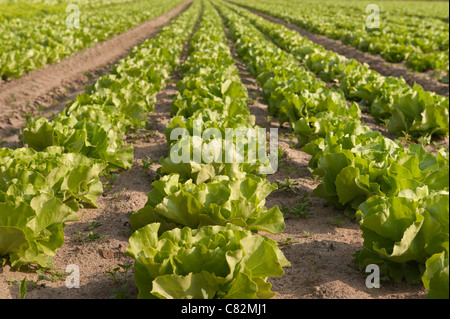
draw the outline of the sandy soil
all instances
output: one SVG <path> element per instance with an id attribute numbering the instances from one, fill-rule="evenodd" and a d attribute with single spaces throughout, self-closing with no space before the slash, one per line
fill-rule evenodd
<path id="1" fill-rule="evenodd" d="M 329 38 L 323 35 L 315 34 L 300 27 L 286 22 L 282 20 L 260 12 L 246 8 L 248 10 L 263 17 L 268 20 L 275 23 L 281 24 L 291 29 L 296 31 L 313 42 L 323 46 L 326 50 L 334 51 L 349 58 L 353 58 L 362 63 L 366 63 L 374 70 L 385 76 L 403 77 L 408 84 L 412 85 L 416 83 L 422 86 L 427 91 L 431 91 L 445 96 L 449 96 L 449 85 L 441 82 L 437 79 L 431 77 L 432 72 L 419 73 L 408 70 L 403 63 L 392 63 L 385 61 L 380 55 L 373 55 L 369 53 L 360 51 L 354 47 L 343 44 L 341 41 Z"/>
<path id="2" fill-rule="evenodd" d="M 138 293 L 132 278 L 132 269 L 126 272 L 118 265 L 131 264 L 132 260 L 124 255 L 131 230 L 128 220 L 130 214 L 144 206 L 147 199 L 145 194 L 151 190 L 151 182 L 157 179 L 156 171 L 160 156 L 167 156 L 168 148 L 163 131 L 170 116 L 170 104 L 177 91 L 175 84 L 180 78 L 178 69 L 172 77 L 172 81 L 158 96 L 158 102 L 153 113 L 148 118 L 148 131 L 130 132 L 126 140 L 134 145 L 135 157 L 132 169 L 118 173 L 116 179 L 104 179 L 106 186 L 105 192 L 99 199 L 99 209 L 83 209 L 78 213 L 80 221 L 68 223 L 65 232 L 66 243 L 57 253 L 53 260 L 54 269 L 43 273 L 51 280 L 39 279 L 35 271 L 14 271 L 7 265 L 0 267 L 0 299 L 19 298 L 19 282 L 25 278 L 29 279 L 27 298 L 40 299 L 57 298 L 94 299 L 106 299 L 119 295 L 134 299 Z M 368 289 L 365 285 L 365 274 L 359 271 L 352 261 L 352 255 L 363 246 L 359 226 L 333 207 L 325 207 L 323 200 L 310 195 L 317 184 L 306 167 L 310 156 L 292 147 L 296 140 L 289 132 L 289 127 L 279 127 L 277 120 L 268 117 L 267 107 L 262 101 L 261 89 L 237 57 L 230 42 L 243 81 L 249 92 L 250 101 L 249 108 L 257 119 L 257 124 L 263 127 L 278 127 L 280 135 L 279 146 L 286 151 L 286 156 L 276 174 L 267 177 L 272 183 L 289 178 L 299 183 L 295 187 L 295 192 L 274 192 L 267 198 L 267 206 L 294 206 L 308 200 L 307 210 L 311 213 L 308 218 L 286 218 L 286 231 L 279 235 L 267 235 L 279 242 L 284 253 L 292 265 L 283 277 L 270 279 L 278 299 L 357 299 L 386 298 L 390 299 L 425 298 L 426 292 L 421 285 L 398 284 L 382 282 L 380 289 Z M 56 271 L 64 272 L 69 264 L 76 264 L 80 271 L 80 289 L 67 289 L 64 275 L 54 276 Z M 97 239 L 90 241 L 86 240 L 89 232 L 99 235 Z M 143 168 L 143 161 L 154 161 L 147 170 Z"/>

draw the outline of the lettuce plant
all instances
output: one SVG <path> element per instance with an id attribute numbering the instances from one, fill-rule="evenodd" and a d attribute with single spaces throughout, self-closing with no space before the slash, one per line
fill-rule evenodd
<path id="1" fill-rule="evenodd" d="M 277 205 L 268 210 L 265 206 L 265 199 L 272 191 L 276 189 L 276 185 L 272 185 L 267 180 L 257 176 L 248 174 L 244 177 L 231 179 L 226 176 L 216 176 L 210 182 L 197 185 L 190 180 L 180 184 L 178 174 L 171 174 L 163 177 L 159 180 L 152 183 L 154 187 L 148 194 L 148 200 L 145 207 L 134 213 L 130 217 L 131 227 L 137 229 L 153 222 L 160 222 L 162 231 L 178 227 L 187 226 L 191 228 L 197 228 L 209 225 L 224 225 L 230 223 L 256 231 L 260 230 L 275 233 L 280 233 L 284 230 L 285 224 L 282 214 Z"/>
<path id="2" fill-rule="evenodd" d="M 135 258 L 134 273 L 134 278 L 139 291 L 138 298 L 155 299 L 242 299 L 271 298 L 276 294 L 270 291 L 271 284 L 266 281 L 268 277 L 282 276 L 284 272 L 283 267 L 290 267 L 289 263 L 279 249 L 276 242 L 264 236 L 256 235 L 237 226 L 230 224 L 223 226 L 207 226 L 197 229 L 192 229 L 188 227 L 173 229 L 158 236 L 160 223 L 153 223 L 140 228 L 131 236 L 127 254 Z"/>
<path id="3" fill-rule="evenodd" d="M 429 297 L 445 295 L 445 282 L 448 278 L 449 232 L 449 191 L 440 191 L 430 192 L 426 187 L 414 194 L 408 193 L 398 197 L 383 198 L 379 196 L 373 196 L 360 206 L 356 215 L 359 219 L 364 240 L 364 249 L 355 254 L 356 261 L 363 270 L 370 263 L 378 264 L 382 273 L 388 278 L 398 281 L 404 279 L 412 283 L 418 283 L 422 279 L 427 289 L 433 288 Z M 448 299 L 448 284 L 446 294 Z"/>

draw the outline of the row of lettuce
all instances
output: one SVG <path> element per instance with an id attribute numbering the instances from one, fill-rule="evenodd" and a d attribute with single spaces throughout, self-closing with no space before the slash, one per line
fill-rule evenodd
<path id="1" fill-rule="evenodd" d="M 171 73 L 178 64 L 183 47 L 187 40 L 186 30 L 193 27 L 193 20 L 199 10 L 198 5 L 184 13 L 156 36 L 133 49 L 130 56 L 118 62 L 110 74 L 102 77 L 89 88 L 89 94 L 78 95 L 55 119 L 33 118 L 27 125 L 23 132 L 23 139 L 29 148 L 10 149 L 0 148 L 0 257 L 5 263 L 8 259 L 12 267 L 19 268 L 24 265 L 35 264 L 45 267 L 51 265 L 51 258 L 64 243 L 65 222 L 77 220 L 77 212 L 82 205 L 89 204 L 95 207 L 97 198 L 104 190 L 98 177 L 117 169 L 129 169 L 133 162 L 133 145 L 124 146 L 124 135 L 129 131 L 145 124 L 143 115 L 153 110 L 157 93 L 166 85 Z"/>
<path id="2" fill-rule="evenodd" d="M 371 69 L 367 65 L 325 49 L 321 46 L 312 42 L 298 33 L 280 24 L 271 23 L 257 15 L 237 7 L 233 8 L 250 20 L 260 31 L 269 36 L 274 43 L 282 49 L 290 53 L 305 67 L 326 82 L 331 83 L 336 83 L 349 101 L 356 101 L 359 105 L 367 107 L 375 120 L 379 123 L 386 124 L 390 134 L 398 136 L 405 134 L 426 138 L 428 142 L 432 136 L 449 136 L 449 98 L 428 91 L 424 91 L 422 87 L 416 84 L 412 87 L 406 83 L 403 78 L 395 77 L 386 77 Z"/>
<path id="3" fill-rule="evenodd" d="M 298 0 L 293 2 L 284 0 L 270 1 L 254 1 L 232 0 L 236 3 L 263 12 L 299 26 L 313 33 L 324 35 L 330 38 L 341 41 L 362 51 L 381 56 L 386 61 L 396 63 L 404 62 L 409 69 L 419 72 L 433 70 L 447 74 L 441 81 L 448 83 L 449 60 L 449 24 L 438 19 L 407 16 L 397 13 L 391 14 L 384 4 L 376 4 L 379 10 L 379 26 L 369 27 L 377 18 L 374 13 L 375 8 L 369 7 L 369 3 L 336 3 L 325 0 L 317 1 Z M 441 7 L 448 12 L 448 3 L 434 3 L 426 6 Z M 370 9 L 366 14 L 366 8 Z"/>
<path id="4" fill-rule="evenodd" d="M 126 1 L 121 0 L 114 3 L 104 2 L 100 4 L 89 1 L 82 3 L 67 2 L 51 3 L 16 3 L 0 4 L 0 75 L 0 79 L 18 78 L 27 73 L 51 63 L 57 63 L 74 53 L 106 40 L 131 28 L 145 21 L 159 16 L 180 4 L 183 0 L 157 1 L 138 0 Z"/>
<path id="5" fill-rule="evenodd" d="M 360 107 L 355 103 L 347 104 L 343 91 L 330 88 L 313 73 L 298 64 L 297 56 L 284 51 L 266 39 L 271 39 L 276 43 L 286 34 L 270 22 L 249 18 L 250 14 L 228 4 L 214 1 L 224 19 L 236 46 L 238 55 L 243 59 L 252 75 L 256 77 L 263 90 L 264 100 L 268 103 L 271 114 L 278 117 L 281 123 L 288 122 L 298 135 L 304 151 L 312 156 L 309 165 L 313 175 L 320 178 L 321 183 L 313 192 L 359 220 L 365 247 L 355 254 L 355 260 L 362 271 L 370 264 L 378 264 L 384 277 L 399 281 L 404 279 L 412 283 L 423 282 L 430 298 L 448 297 L 449 179 L 449 154 L 441 150 L 434 156 L 426 152 L 422 146 L 412 144 L 406 149 L 398 142 L 389 139 L 363 125 L 360 120 Z M 289 37 L 294 44 L 297 37 Z M 303 45 L 303 50 L 309 50 L 308 45 Z M 257 29 L 268 30 L 262 33 Z"/>
<path id="6" fill-rule="evenodd" d="M 183 64 L 181 72 L 182 78 L 177 84 L 179 91 L 171 106 L 172 119 L 166 126 L 165 132 L 170 149 L 168 158 L 161 158 L 160 179 L 154 182 L 145 207 L 130 215 L 130 224 L 136 230 L 131 237 L 128 252 L 135 260 L 135 281 L 139 291 L 138 298 L 250 299 L 274 297 L 268 277 L 283 276 L 283 267 L 291 266 L 273 239 L 255 233 L 262 231 L 281 234 L 285 227 L 283 216 L 277 206 L 268 210 L 265 206 L 265 199 L 277 187 L 270 184 L 261 173 L 261 168 L 271 168 L 268 159 L 249 164 L 241 163 L 226 163 L 225 158 L 226 143 L 224 138 L 227 128 L 245 131 L 257 128 L 247 106 L 248 100 L 247 90 L 241 82 L 235 62 L 231 54 L 219 15 L 209 1 L 203 1 L 203 14 L 197 30 L 190 43 L 187 61 Z M 185 152 L 191 154 L 186 160 L 178 164 L 175 158 Z M 201 161 L 193 154 L 199 150 L 203 155 Z M 235 147 L 238 143 L 238 137 L 230 141 Z M 250 140 L 243 137 L 242 143 L 247 146 Z M 266 135 L 263 142 L 261 147 L 265 147 Z"/>

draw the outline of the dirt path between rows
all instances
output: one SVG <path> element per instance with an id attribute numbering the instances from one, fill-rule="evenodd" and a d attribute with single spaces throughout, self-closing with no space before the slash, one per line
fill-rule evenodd
<path id="1" fill-rule="evenodd" d="M 143 23 L 131 29 L 108 40 L 76 53 L 57 64 L 51 64 L 31 72 L 18 79 L 13 79 L 0 83 L 0 137 L 7 142 L 17 141 L 16 135 L 26 122 L 24 114 L 35 115 L 50 107 L 52 112 L 60 110 L 65 106 L 60 104 L 61 100 L 68 97 L 72 98 L 83 91 L 85 85 L 91 83 L 101 75 L 108 73 L 111 67 L 121 59 L 129 55 L 131 49 L 156 34 L 175 17 L 185 10 L 194 0 L 187 0 L 168 12 L 156 18 Z"/>
<path id="2" fill-rule="evenodd" d="M 323 35 L 319 35 L 306 30 L 296 25 L 286 22 L 282 20 L 249 8 L 241 7 L 272 22 L 283 25 L 292 30 L 294 30 L 311 41 L 324 47 L 326 50 L 333 51 L 348 58 L 352 58 L 362 63 L 366 63 L 374 70 L 384 76 L 403 77 L 408 84 L 412 86 L 415 83 L 419 84 L 427 91 L 432 91 L 444 96 L 449 96 L 449 85 L 441 82 L 429 76 L 429 72 L 424 74 L 410 71 L 401 63 L 391 63 L 386 61 L 380 56 L 360 51 L 353 47 L 344 44 L 340 41 L 329 38 Z"/>

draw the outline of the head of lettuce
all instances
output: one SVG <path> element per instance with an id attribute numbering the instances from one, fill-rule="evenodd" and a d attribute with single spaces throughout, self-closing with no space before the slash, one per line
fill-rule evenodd
<path id="1" fill-rule="evenodd" d="M 127 254 L 135 258 L 135 266 L 134 279 L 139 290 L 138 298 L 185 299 L 264 299 L 271 298 L 276 295 L 271 290 L 271 284 L 266 281 L 268 277 L 281 276 L 285 273 L 282 267 L 289 267 L 290 263 L 286 259 L 274 240 L 253 233 L 231 224 L 224 226 L 206 226 L 198 229 L 184 228 L 175 228 L 158 236 L 159 223 L 152 223 L 139 229 L 131 236 Z"/>

